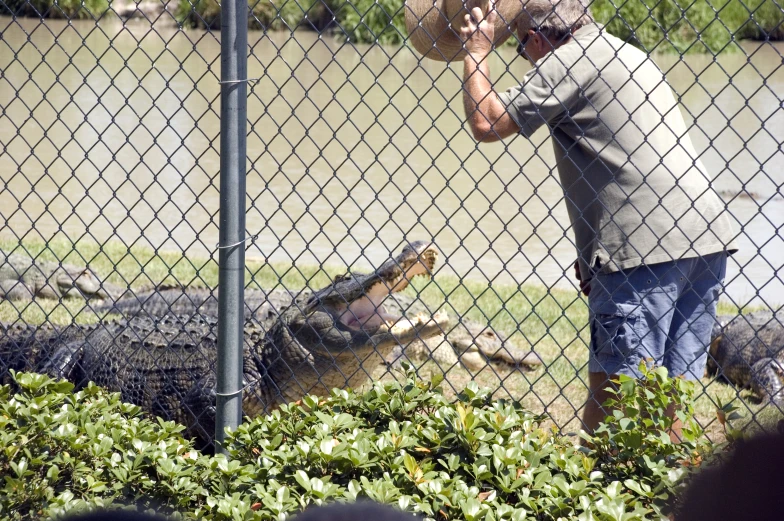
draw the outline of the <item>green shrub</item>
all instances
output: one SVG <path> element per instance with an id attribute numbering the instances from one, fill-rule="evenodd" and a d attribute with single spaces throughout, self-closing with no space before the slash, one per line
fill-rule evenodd
<path id="1" fill-rule="evenodd" d="M 0 518 L 9 520 L 34 519 L 116 502 L 175 509 L 185 506 L 188 492 L 200 493 L 200 488 L 192 479 L 190 462 L 196 457 L 189 442 L 178 435 L 183 428 L 170 422 L 143 420 L 138 407 L 120 402 L 119 394 L 110 394 L 92 385 L 74 394 L 72 383 L 54 380 L 42 375 L 21 372 L 13 377 L 20 391 L 11 396 L 9 385 L 0 388 L 0 472 L 5 480 L 0 503 Z"/>
<path id="2" fill-rule="evenodd" d="M 5 0 L 3 14 L 12 13 L 16 16 L 26 16 L 46 18 L 98 18 L 104 15 L 109 7 L 107 0 Z"/>
<path id="3" fill-rule="evenodd" d="M 613 404 L 613 414 L 590 436 L 585 436 L 590 442 L 593 449 L 592 455 L 596 460 L 595 468 L 611 479 L 621 483 L 641 496 L 640 502 L 663 512 L 672 507 L 672 494 L 692 467 L 699 464 L 710 451 L 703 430 L 694 417 L 693 403 L 694 393 L 694 382 L 668 378 L 666 368 L 648 370 L 643 362 L 640 367 L 643 374 L 642 378 L 636 379 L 621 375 Z M 669 437 L 675 420 L 664 414 L 671 405 L 676 409 L 676 418 L 682 422 L 682 443 L 673 443 Z"/>
<path id="4" fill-rule="evenodd" d="M 748 38 L 762 40 L 768 39 L 779 41 L 784 39 L 784 11 L 781 6 L 781 2 L 772 0 L 752 0 L 748 4 L 742 3 L 740 5 L 746 5 L 747 9 L 740 11 L 743 21 L 740 33 L 741 38 Z"/>
<path id="5" fill-rule="evenodd" d="M 351 2 L 346 1 L 337 5 L 335 12 L 339 28 L 337 35 L 352 42 L 367 43 L 377 43 L 389 45 L 401 44 L 408 35 L 405 24 L 403 2 L 399 0 L 355 0 Z"/>
<path id="6" fill-rule="evenodd" d="M 784 36 L 784 12 L 774 0 L 592 0 L 590 7 L 598 22 L 607 24 L 609 32 L 648 51 L 718 52 L 732 47 L 732 41 L 747 38 L 781 40 Z M 249 28 L 268 30 L 294 29 L 303 26 L 320 31 L 330 27 L 339 38 L 358 43 L 402 44 L 406 36 L 403 0 L 249 0 Z M 108 0 L 11 0 L 5 3 L 8 10 L 19 16 L 70 18 L 98 18 L 108 11 Z M 176 18 L 185 25 L 220 30 L 220 6 L 217 0 L 178 0 Z"/>
<path id="7" fill-rule="evenodd" d="M 717 52 L 733 48 L 732 41 L 747 38 L 784 38 L 784 14 L 774 0 L 629 0 L 594 0 L 590 3 L 591 11 L 599 22 L 607 25 L 609 32 L 648 51 Z M 331 26 L 338 38 L 360 43 L 400 44 L 406 39 L 403 0 L 282 0 L 277 2 L 249 0 L 258 22 L 251 21 L 250 27 L 271 29 L 292 28 L 303 25 L 320 30 Z M 193 6 L 190 0 L 179 0 L 178 17 L 190 24 L 219 29 L 220 8 L 215 0 L 198 0 Z"/>
<path id="8" fill-rule="evenodd" d="M 92 386 L 73 394 L 71 385 L 34 374 L 15 374 L 20 390 L 13 396 L 8 386 L 0 388 L 0 469 L 5 483 L 0 499 L 0 519 L 33 520 L 98 506 L 120 507 L 131 504 L 197 519 L 284 519 L 312 504 L 368 498 L 434 519 L 476 521 L 540 519 L 665 519 L 675 490 L 696 463 L 700 448 L 692 438 L 699 433 L 691 424 L 686 399 L 689 389 L 654 371 L 640 385 L 623 381 L 619 398 L 625 414 L 614 415 L 591 439 L 596 448 L 584 449 L 542 425 L 543 418 L 526 411 L 515 403 L 489 400 L 489 394 L 470 384 L 456 403 L 449 403 L 436 387 L 439 381 L 417 381 L 411 372 L 405 383 L 377 383 L 363 394 L 335 389 L 328 399 L 307 396 L 264 417 L 247 422 L 229 437 L 227 447 L 233 459 L 200 455 L 179 434 L 181 426 L 139 417 L 139 408 L 120 403 L 118 396 Z M 686 443 L 675 445 L 661 432 L 668 424 L 658 414 L 671 395 L 685 407 L 680 412 L 688 426 Z M 648 416 L 638 410 L 650 406 Z"/>
<path id="9" fill-rule="evenodd" d="M 341 39 L 362 43 L 401 44 L 407 35 L 405 27 L 403 4 L 401 0 L 358 0 L 353 2 L 332 0 L 249 0 L 249 5 L 254 15 L 249 19 L 249 28 L 273 30 L 286 29 L 294 29 L 301 26 L 312 29 L 321 30 L 331 26 L 334 33 Z M 179 0 L 176 17 L 183 23 L 193 27 L 206 27 L 216 30 L 220 30 L 220 6 L 216 0 Z"/>
<path id="10" fill-rule="evenodd" d="M 598 22 L 606 24 L 610 33 L 626 41 L 631 42 L 647 51 L 710 52 L 716 53 L 732 47 L 730 42 L 746 38 L 764 38 L 767 32 L 774 38 L 781 37 L 781 25 L 784 16 L 773 0 L 753 0 L 746 2 L 739 0 L 595 0 L 590 4 L 592 13 Z"/>
<path id="11" fill-rule="evenodd" d="M 248 29 L 281 30 L 287 29 L 292 30 L 302 25 L 317 29 L 321 29 L 327 26 L 332 18 L 332 13 L 325 3 L 321 0 L 249 0 L 248 4 L 252 14 L 248 18 Z M 202 27 L 220 31 L 221 23 L 221 8 L 217 0 L 179 0 L 175 16 L 182 24 L 194 27 Z"/>

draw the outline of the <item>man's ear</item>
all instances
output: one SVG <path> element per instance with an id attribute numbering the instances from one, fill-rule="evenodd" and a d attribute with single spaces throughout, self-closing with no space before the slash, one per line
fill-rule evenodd
<path id="1" fill-rule="evenodd" d="M 545 41 L 544 37 L 541 32 L 536 31 L 533 35 L 530 35 L 529 38 L 534 44 L 537 50 L 542 51 L 545 49 Z"/>

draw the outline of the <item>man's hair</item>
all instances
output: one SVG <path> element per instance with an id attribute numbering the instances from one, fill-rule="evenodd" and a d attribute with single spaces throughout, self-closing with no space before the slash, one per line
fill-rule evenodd
<path id="1" fill-rule="evenodd" d="M 532 29 L 541 33 L 551 40 L 561 40 L 575 30 L 594 21 L 587 6 L 580 0 L 524 0 L 524 7 L 517 19 L 517 26 L 521 34 L 527 33 L 528 30 Z"/>

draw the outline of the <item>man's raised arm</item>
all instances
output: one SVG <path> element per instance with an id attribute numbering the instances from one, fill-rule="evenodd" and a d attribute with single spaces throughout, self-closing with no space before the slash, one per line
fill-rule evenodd
<path id="1" fill-rule="evenodd" d="M 491 0 L 487 16 L 483 14 L 481 7 L 475 5 L 467 15 L 461 33 L 467 53 L 464 59 L 463 99 L 466 116 L 475 139 L 480 142 L 491 142 L 501 140 L 520 131 L 520 128 L 509 115 L 504 105 L 499 99 L 490 82 L 490 74 L 488 62 L 488 56 L 492 50 L 494 37 L 494 24 L 497 13 L 495 9 L 495 1 Z"/>

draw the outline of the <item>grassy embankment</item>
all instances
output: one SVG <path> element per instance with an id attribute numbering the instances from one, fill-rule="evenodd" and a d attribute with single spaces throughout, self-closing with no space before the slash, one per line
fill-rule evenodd
<path id="1" fill-rule="evenodd" d="M 533 348 L 545 362 L 545 366 L 533 371 L 516 370 L 505 366 L 492 364 L 473 374 L 459 366 L 441 367 L 430 361 L 418 369 L 423 378 L 441 371 L 447 375 L 443 385 L 448 396 L 453 396 L 473 379 L 482 387 L 497 389 L 494 396 L 520 399 L 527 408 L 536 413 L 545 412 L 565 432 L 574 432 L 580 427 L 575 415 L 585 398 L 587 377 L 587 310 L 585 300 L 573 292 L 533 285 L 495 285 L 439 274 L 430 282 L 415 282 L 406 292 L 419 296 L 431 310 L 444 308 L 455 314 L 490 323 L 498 331 L 510 336 L 515 345 Z M 88 264 L 93 271 L 110 282 L 138 288 L 154 283 L 178 281 L 185 285 L 218 286 L 218 268 L 216 260 L 187 258 L 177 253 L 156 253 L 151 249 L 139 247 L 128 248 L 116 243 L 103 246 L 85 243 L 74 246 L 66 242 L 52 242 L 46 249 L 42 243 L 25 243 L 26 250 L 33 254 L 46 250 L 42 258 L 80 265 Z M 752 428 L 758 420 L 768 425 L 780 416 L 775 407 L 764 407 L 745 391 L 739 393 L 732 387 L 704 378 L 701 382 L 705 389 L 696 401 L 696 415 L 714 441 L 721 431 L 716 419 L 715 402 L 718 397 L 723 404 L 738 399 L 737 405 L 746 413 Z M 327 284 L 332 277 L 346 271 L 344 266 L 298 266 L 247 262 L 246 283 L 265 288 L 283 287 L 294 289 L 305 287 L 317 288 Z M 40 299 L 31 304 L 0 302 L 0 320 L 40 323 L 47 319 L 53 323 L 92 322 L 98 320 L 81 300 L 59 302 Z M 367 369 L 382 378 L 397 377 L 377 367 Z M 19 244 L 0 240 L 0 248 L 7 252 Z M 719 313 L 735 313 L 736 309 L 722 301 Z"/>
<path id="2" fill-rule="evenodd" d="M 784 34 L 781 24 L 784 20 L 784 14 L 774 0 L 728 0 L 718 3 L 705 0 L 633 0 L 622 2 L 607 0 L 594 0 L 589 4 L 597 21 L 608 24 L 609 32 L 649 51 L 680 52 L 718 52 L 727 49 L 732 39 L 781 39 Z M 249 23 L 250 28 L 286 29 L 301 26 L 318 29 L 330 28 L 339 37 L 353 42 L 368 43 L 376 42 L 393 45 L 402 43 L 407 34 L 405 26 L 403 4 L 402 0 L 357 0 L 351 3 L 340 0 L 310 0 L 279 2 L 258 2 L 251 0 L 253 16 Z M 188 0 L 179 0 L 177 17 L 189 25 L 220 29 L 220 9 L 215 0 L 203 0 L 193 3 Z"/>
<path id="3" fill-rule="evenodd" d="M 774 0 L 730 0 L 715 2 L 704 0 L 633 0 L 622 2 L 607 0 L 593 0 L 590 5 L 596 19 L 607 24 L 610 32 L 649 51 L 718 52 L 732 47 L 732 39 L 763 39 L 781 40 L 784 35 L 784 13 Z M 356 0 L 352 2 L 341 0 L 248 0 L 253 15 L 249 18 L 249 29 L 285 30 L 303 27 L 334 33 L 338 38 L 360 43 L 402 44 L 406 35 L 403 0 Z M 96 18 L 122 10 L 117 4 L 110 10 L 108 0 L 9 0 L 5 14 L 13 13 L 19 16 L 86 18 Z M 220 30 L 220 6 L 216 0 L 178 0 L 173 10 L 178 21 L 185 25 Z"/>

